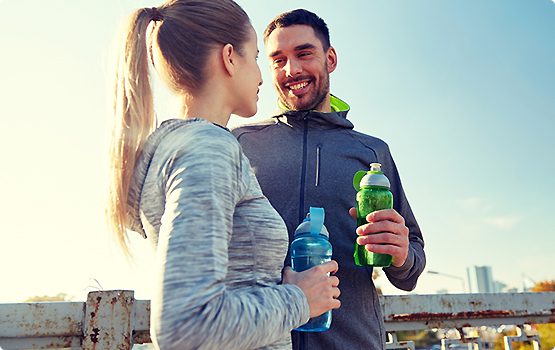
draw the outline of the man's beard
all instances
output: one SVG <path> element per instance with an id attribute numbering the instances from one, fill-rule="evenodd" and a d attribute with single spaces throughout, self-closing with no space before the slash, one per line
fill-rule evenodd
<path id="1" fill-rule="evenodd" d="M 306 102 L 290 103 L 288 102 L 286 93 L 280 88 L 279 91 L 279 98 L 280 102 L 284 105 L 290 110 L 317 110 L 322 109 L 321 105 L 325 100 L 329 92 L 329 74 L 327 74 L 327 62 L 324 68 L 325 68 L 325 72 L 321 77 L 322 86 L 317 90 L 315 96 L 311 100 Z M 313 84 L 314 80 L 310 83 Z"/>

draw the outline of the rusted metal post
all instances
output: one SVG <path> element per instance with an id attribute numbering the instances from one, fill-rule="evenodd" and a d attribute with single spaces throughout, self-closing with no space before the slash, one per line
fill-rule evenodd
<path id="1" fill-rule="evenodd" d="M 133 343 L 133 307 L 135 300 L 133 291 L 119 290 L 105 291 L 91 292 L 88 294 L 85 311 L 85 318 L 82 350 L 131 350 Z"/>
<path id="2" fill-rule="evenodd" d="M 504 336 L 504 346 L 506 350 L 512 350 L 513 348 L 512 342 L 530 342 L 532 345 L 534 350 L 541 350 L 541 345 L 539 336 L 536 334 L 529 335 L 524 333 L 522 330 L 524 328 L 523 324 L 516 327 L 516 331 L 517 335 L 515 336 Z"/>
<path id="3" fill-rule="evenodd" d="M 84 313 L 84 302 L 45 302 L 43 303 L 20 303 L 0 304 L 0 348 L 6 350 L 29 349 L 68 348 L 80 348 L 81 344 Z"/>
<path id="4" fill-rule="evenodd" d="M 462 326 L 456 329 L 456 333 L 458 334 L 458 338 L 450 339 L 445 338 L 441 340 L 441 350 L 449 350 L 452 345 L 462 347 L 466 346 L 468 350 L 481 350 L 483 347 L 480 337 L 472 337 L 466 336 Z"/>
<path id="5" fill-rule="evenodd" d="M 398 341 L 396 332 L 387 332 L 387 336 L 388 340 L 386 343 L 386 350 L 398 350 L 402 349 L 415 350 L 415 346 L 414 341 Z"/>

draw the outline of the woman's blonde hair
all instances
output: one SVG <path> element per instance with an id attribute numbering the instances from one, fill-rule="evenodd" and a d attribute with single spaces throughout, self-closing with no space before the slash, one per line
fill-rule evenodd
<path id="1" fill-rule="evenodd" d="M 241 49 L 249 36 L 250 21 L 247 15 L 240 6 L 231 0 L 171 0 L 157 8 L 146 8 L 137 10 L 132 14 L 126 27 L 118 59 L 115 82 L 114 114 L 110 146 L 110 173 L 107 212 L 108 221 L 118 241 L 125 253 L 129 253 L 126 230 L 128 226 L 128 205 L 127 200 L 129 188 L 136 161 L 148 136 L 156 127 L 153 98 L 149 74 L 149 60 L 156 64 L 155 69 L 171 89 L 178 94 L 187 94 L 200 90 L 205 80 L 207 58 L 212 50 L 229 43 L 241 54 Z M 149 36 L 147 31 L 152 21 L 153 28 Z"/>

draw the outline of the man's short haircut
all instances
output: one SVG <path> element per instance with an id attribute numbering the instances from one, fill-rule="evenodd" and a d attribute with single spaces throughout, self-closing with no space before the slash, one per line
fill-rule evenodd
<path id="1" fill-rule="evenodd" d="M 280 14 L 269 23 L 264 32 L 264 42 L 266 42 L 270 34 L 277 28 L 283 28 L 295 25 L 307 25 L 313 28 L 315 35 L 321 40 L 324 51 L 327 51 L 330 46 L 329 30 L 324 20 L 317 15 L 305 9 L 297 9 L 292 11 Z"/>

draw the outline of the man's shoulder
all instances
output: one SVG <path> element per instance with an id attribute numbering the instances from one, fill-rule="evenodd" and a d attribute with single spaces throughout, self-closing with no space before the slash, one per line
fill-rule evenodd
<path id="1" fill-rule="evenodd" d="M 374 149 L 382 149 L 388 152 L 389 147 L 387 143 L 382 139 L 378 137 L 354 130 L 350 130 L 352 137 L 366 147 Z"/>
<path id="2" fill-rule="evenodd" d="M 231 131 L 236 138 L 239 138 L 245 134 L 254 133 L 264 130 L 277 124 L 276 118 L 268 118 L 262 120 L 250 123 L 240 125 L 231 128 Z"/>

